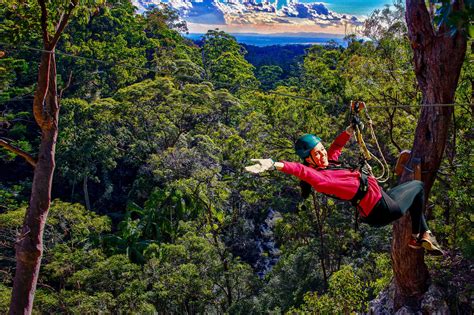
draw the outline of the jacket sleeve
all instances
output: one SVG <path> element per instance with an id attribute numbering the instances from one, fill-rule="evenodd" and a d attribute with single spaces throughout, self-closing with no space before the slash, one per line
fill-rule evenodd
<path id="1" fill-rule="evenodd" d="M 347 131 L 343 131 L 333 142 L 330 147 L 328 151 L 328 160 L 332 160 L 337 161 L 342 152 L 342 150 L 346 144 L 349 140 L 351 136 Z"/>
<path id="2" fill-rule="evenodd" d="M 284 161 L 284 167 L 280 170 L 284 173 L 288 174 L 293 175 L 306 182 L 310 184 L 314 189 L 318 190 L 318 187 L 327 180 L 322 174 L 316 170 L 310 167 L 304 165 L 300 163 L 290 162 Z"/>

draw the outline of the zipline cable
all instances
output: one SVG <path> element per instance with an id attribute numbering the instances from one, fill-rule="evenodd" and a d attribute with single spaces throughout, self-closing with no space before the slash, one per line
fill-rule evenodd
<path id="1" fill-rule="evenodd" d="M 171 73 L 148 68 L 132 66 L 98 59 L 89 57 L 85 57 L 58 51 L 50 51 L 43 49 L 24 45 L 18 46 L 3 42 L 0 42 L 0 45 L 11 47 L 17 50 L 29 50 L 48 53 L 53 53 L 59 56 L 66 56 L 72 58 L 95 62 L 125 68 L 150 72 L 160 75 L 170 75 Z M 428 104 L 406 105 L 372 105 L 371 108 L 399 108 L 422 107 L 434 107 L 469 106 L 474 106 L 474 103 L 449 103 L 447 104 Z M 265 93 L 286 97 L 297 99 L 300 99 L 319 104 L 314 106 L 323 106 L 323 104 L 327 104 L 333 106 L 336 104 L 327 100 L 317 99 L 273 91 L 265 91 Z M 245 89 L 260 91 L 257 87 L 251 86 L 241 85 L 238 87 Z M 229 86 L 235 86 L 227 82 L 216 81 L 214 80 L 215 83 Z M 196 80 L 195 76 L 177 75 L 179 77 Z M 3 103 L 11 101 L 20 101 L 22 100 L 2 100 L 0 103 Z M 206 80 L 201 79 L 204 83 Z"/>

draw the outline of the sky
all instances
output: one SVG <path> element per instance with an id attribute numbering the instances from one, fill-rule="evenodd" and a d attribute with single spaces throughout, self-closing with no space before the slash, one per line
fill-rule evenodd
<path id="1" fill-rule="evenodd" d="M 327 0 L 322 2 L 331 10 L 340 13 L 344 13 L 362 16 L 368 16 L 374 10 L 383 8 L 385 4 L 391 5 L 393 1 L 391 0 L 345 0 Z M 307 3 L 313 1 L 307 0 L 301 0 L 300 3 Z"/>
<path id="2" fill-rule="evenodd" d="M 354 33 L 363 26 L 363 21 L 376 9 L 381 9 L 387 4 L 392 4 L 392 0 L 326 0 L 322 2 L 315 2 L 311 0 L 132 0 L 139 10 L 143 12 L 154 5 L 158 5 L 162 2 L 167 3 L 177 10 L 180 15 L 187 23 L 190 33 L 205 33 L 209 30 L 218 28 L 229 33 L 248 33 L 269 34 L 292 33 L 320 33 L 338 35 L 342 36 L 349 33 Z"/>

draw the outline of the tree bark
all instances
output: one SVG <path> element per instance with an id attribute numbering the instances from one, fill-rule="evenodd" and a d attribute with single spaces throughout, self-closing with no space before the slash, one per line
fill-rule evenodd
<path id="1" fill-rule="evenodd" d="M 449 104 L 454 102 L 454 95 L 457 85 L 466 50 L 466 37 L 458 31 L 453 35 L 448 29 L 446 25 L 442 25 L 438 31 L 434 30 L 429 13 L 426 7 L 425 1 L 413 0 L 406 0 L 406 17 L 408 32 L 414 55 L 414 66 L 417 80 L 423 94 L 423 104 Z M 411 234 L 411 220 L 406 216 L 394 223 L 392 249 L 392 259 L 396 285 L 395 306 L 396 310 L 405 305 L 417 308 L 420 299 L 428 287 L 429 281 L 429 274 L 425 264 L 423 252 L 409 249 L 407 245 Z M 450 120 L 454 108 L 450 106 L 423 106 L 421 112 L 416 129 L 409 166 L 413 167 L 413 159 L 421 159 L 422 179 L 425 185 L 425 202 L 427 200 L 441 162 L 445 148 Z M 405 169 L 400 181 L 402 183 L 413 179 L 413 174 Z M 455 1 L 452 5 L 455 12 L 462 6 L 462 1 Z"/>
<path id="2" fill-rule="evenodd" d="M 42 31 L 44 52 L 42 54 L 38 74 L 38 79 L 33 104 L 33 114 L 36 121 L 41 130 L 41 141 L 33 179 L 32 189 L 28 208 L 26 212 L 22 230 L 16 241 L 16 269 L 9 312 L 11 314 L 31 314 L 41 262 L 43 251 L 43 234 L 50 206 L 52 183 L 55 166 L 55 150 L 58 133 L 59 105 L 57 93 L 56 63 L 54 49 L 63 31 L 67 24 L 73 10 L 77 4 L 77 0 L 72 0 L 68 8 L 61 17 L 55 29 L 55 33 L 52 37 L 47 32 L 48 14 L 45 0 L 38 0 L 41 11 L 40 23 Z"/>
<path id="3" fill-rule="evenodd" d="M 43 52 L 39 69 L 38 82 L 34 100 L 33 111 L 37 122 L 41 129 L 41 142 L 36 166 L 33 179 L 32 191 L 22 230 L 16 241 L 16 269 L 9 314 L 30 314 L 32 310 L 34 295 L 39 272 L 43 248 L 43 233 L 50 205 L 52 181 L 55 165 L 55 149 L 58 132 L 59 105 L 56 94 L 56 72 L 54 52 Z"/>

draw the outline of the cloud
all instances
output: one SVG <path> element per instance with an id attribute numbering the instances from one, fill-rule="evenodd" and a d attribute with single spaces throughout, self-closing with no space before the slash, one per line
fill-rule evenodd
<path id="1" fill-rule="evenodd" d="M 321 28 L 339 34 L 363 24 L 358 17 L 345 14 L 339 14 L 330 10 L 322 3 L 298 3 L 294 0 L 288 0 L 284 5 L 278 5 L 276 0 L 272 3 L 268 0 L 258 3 L 254 0 L 223 0 L 227 2 L 216 0 L 168 0 L 167 3 L 177 10 L 182 18 L 188 22 L 188 26 L 191 32 L 197 32 L 217 26 L 223 30 L 234 32 L 248 31 L 249 27 L 269 33 L 281 31 L 290 32 L 299 32 L 303 31 L 316 32 Z M 154 5 L 158 5 L 162 0 L 132 0 L 139 10 L 148 10 Z"/>

